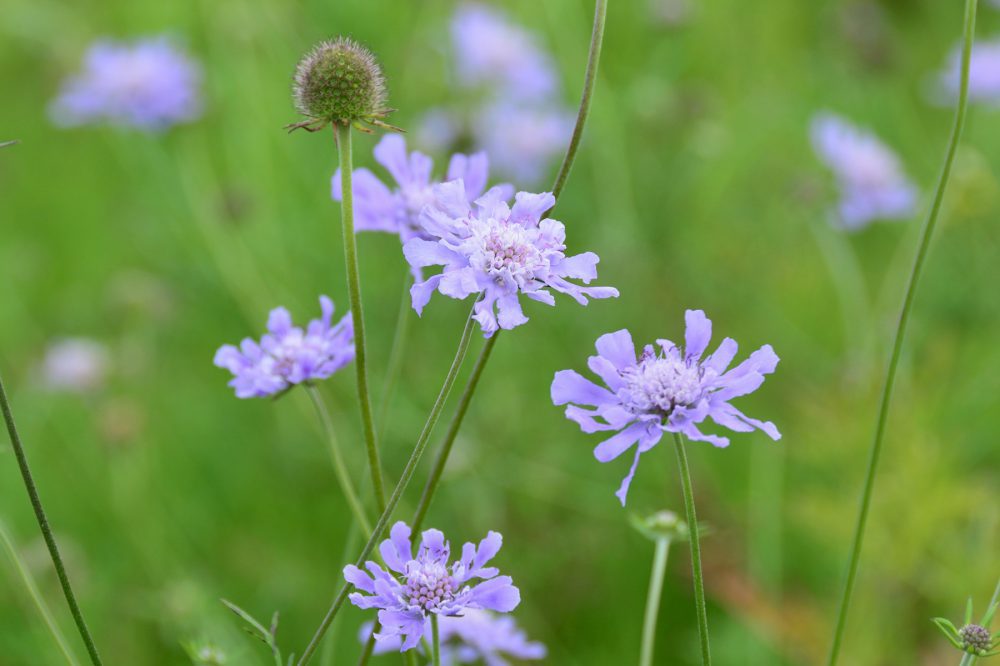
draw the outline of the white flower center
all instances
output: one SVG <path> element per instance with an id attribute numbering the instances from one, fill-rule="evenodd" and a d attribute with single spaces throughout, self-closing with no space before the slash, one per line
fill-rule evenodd
<path id="1" fill-rule="evenodd" d="M 697 364 L 690 366 L 681 359 L 669 358 L 654 358 L 644 361 L 634 370 L 625 375 L 628 400 L 634 410 L 640 412 L 671 412 L 676 406 L 687 406 L 696 402 L 702 395 L 702 374 Z"/>
<path id="2" fill-rule="evenodd" d="M 479 269 L 500 281 L 509 276 L 520 286 L 524 285 L 545 262 L 541 252 L 534 242 L 528 229 L 516 224 L 492 222 L 482 234 L 477 234 L 480 247 L 473 260 Z"/>
<path id="3" fill-rule="evenodd" d="M 445 565 L 438 562 L 411 562 L 408 567 L 404 592 L 410 604 L 419 606 L 427 611 L 434 611 L 441 605 L 453 599 L 458 587 L 457 582 L 449 573 Z"/>

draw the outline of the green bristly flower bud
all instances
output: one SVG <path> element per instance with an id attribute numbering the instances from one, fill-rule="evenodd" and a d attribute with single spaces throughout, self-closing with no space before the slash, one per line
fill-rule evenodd
<path id="1" fill-rule="evenodd" d="M 351 126 L 366 132 L 370 131 L 365 125 L 372 125 L 389 129 L 397 129 L 381 121 L 393 110 L 388 108 L 384 76 L 373 54 L 367 49 L 351 39 L 341 37 L 319 44 L 299 62 L 294 76 L 293 97 L 296 109 L 309 119 L 289 126 L 290 131 L 301 128 L 315 132 L 329 124 Z"/>

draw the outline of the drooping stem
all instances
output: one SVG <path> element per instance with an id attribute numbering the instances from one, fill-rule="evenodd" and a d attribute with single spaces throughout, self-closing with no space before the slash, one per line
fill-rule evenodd
<path id="1" fill-rule="evenodd" d="M 497 331 L 494 335 L 487 340 L 478 358 L 469 378 L 427 481 L 410 527 L 415 533 L 419 532 L 445 467 L 454 443 L 484 369 L 499 336 L 501 331 Z"/>
<path id="2" fill-rule="evenodd" d="M 356 566 L 362 566 L 374 549 L 389 523 L 393 513 L 411 479 L 422 456 L 466 355 L 476 322 L 472 317 L 470 312 L 451 366 L 442 386 L 398 482 L 394 489 L 367 542 L 356 562 Z M 297 662 L 299 666 L 304 666 L 311 658 L 327 629 L 346 600 L 350 587 L 345 584 L 340 589 L 310 642 Z"/>
<path id="3" fill-rule="evenodd" d="M 380 437 L 384 434 L 387 423 L 387 414 L 392 395 L 401 370 L 409 327 L 411 305 L 410 286 L 412 279 L 408 270 L 403 281 L 400 305 L 392 343 L 379 403 L 378 422 Z"/>
<path id="4" fill-rule="evenodd" d="M 685 504 L 687 523 L 690 527 L 690 544 L 695 601 L 703 666 L 710 666 L 711 660 L 707 615 L 707 609 L 704 590 L 704 582 L 700 551 L 700 539 L 690 472 L 683 440 L 680 434 L 674 433 L 675 446 Z"/>
<path id="5" fill-rule="evenodd" d="M 369 537 L 371 533 L 371 525 L 366 514 L 362 503 L 355 489 L 349 472 L 343 458 L 338 439 L 334 429 L 332 420 L 317 387 L 309 384 L 306 389 L 322 426 L 327 442 L 337 479 L 343 493 L 365 538 Z"/>
<path id="6" fill-rule="evenodd" d="M 924 224 L 895 330 L 891 353 L 881 396 L 879 411 L 857 518 L 850 558 L 828 661 L 828 666 L 835 666 L 839 656 L 854 586 L 858 570 L 878 465 L 880 459 L 896 375 L 906 330 L 917 287 L 940 212 L 955 156 L 964 125 L 967 107 L 970 63 L 976 18 L 977 0 L 966 0 L 959 94 L 953 127 L 932 205 Z"/>
<path id="7" fill-rule="evenodd" d="M 643 625 L 639 666 L 652 666 L 656 634 L 657 620 L 670 544 L 670 538 L 661 537 L 657 539 L 649 585 Z"/>
<path id="8" fill-rule="evenodd" d="M 552 191 L 553 195 L 558 199 L 564 187 L 574 162 L 589 114 L 593 92 L 595 87 L 600 59 L 606 20 L 607 0 L 596 0 L 594 21 L 583 90 L 573 133 L 566 153 L 557 175 Z"/>
<path id="9" fill-rule="evenodd" d="M 379 513 L 385 510 L 386 500 L 369 389 L 368 378 L 366 344 L 356 237 L 354 227 L 352 176 L 353 164 L 350 124 L 335 124 L 339 155 L 342 192 L 341 216 L 348 289 L 354 332 L 356 354 L 355 363 L 357 388 L 370 472 Z"/>
<path id="10" fill-rule="evenodd" d="M 45 600 L 42 596 L 31 574 L 19 554 L 2 521 L 0 521 L 0 541 L 7 552 L 8 556 L 21 579 L 27 591 L 59 649 L 69 666 L 78 666 L 78 661 L 69 647 Z"/>
<path id="11" fill-rule="evenodd" d="M 441 658 L 440 639 L 438 615 L 437 613 L 431 614 L 432 642 L 433 666 L 441 666 Z"/>
<path id="12" fill-rule="evenodd" d="M 93 666 L 101 666 L 102 662 L 93 639 L 88 628 L 74 594 L 57 545 L 46 516 L 15 424 L 6 392 L 0 377 L 0 405 L 17 462 L 37 521 L 56 571 L 57 576 L 76 626 L 85 645 Z"/>

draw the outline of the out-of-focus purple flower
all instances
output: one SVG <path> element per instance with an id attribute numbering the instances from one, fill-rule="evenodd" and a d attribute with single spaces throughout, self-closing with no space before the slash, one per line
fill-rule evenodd
<path id="1" fill-rule="evenodd" d="M 1000 104 L 1000 37 L 975 43 L 971 52 L 968 95 L 970 102 L 996 106 Z M 946 68 L 941 75 L 941 83 L 947 95 L 948 102 L 957 99 L 960 86 L 962 48 L 960 44 L 953 50 Z M 1000 7 L 1000 2 L 995 3 Z"/>
<path id="2" fill-rule="evenodd" d="M 264 397 L 280 393 L 294 385 L 327 378 L 354 359 L 353 326 L 349 312 L 335 325 L 331 325 L 334 308 L 333 302 L 327 296 L 320 296 L 322 318 L 311 320 L 306 329 L 294 326 L 289 313 L 283 306 L 270 311 L 267 327 L 269 331 L 261 339 L 259 344 L 251 338 L 244 339 L 239 348 L 232 345 L 223 345 L 217 352 L 213 361 L 216 366 L 229 370 L 235 376 L 228 384 L 234 388 L 238 398 Z"/>
<path id="3" fill-rule="evenodd" d="M 441 182 L 432 180 L 433 160 L 417 150 L 407 154 L 405 140 L 397 135 L 386 135 L 374 148 L 375 160 L 386 169 L 396 182 L 397 188 L 390 189 L 370 170 L 363 168 L 356 169 L 353 174 L 356 230 L 361 231 L 380 231 L 398 234 L 403 242 L 415 237 L 430 238 L 421 228 L 419 219 L 422 209 L 433 201 L 433 187 Z M 489 165 L 487 155 L 481 152 L 472 155 L 454 154 L 450 161 L 444 181 L 463 180 L 467 198 L 471 202 L 485 191 L 488 179 Z M 342 200 L 341 175 L 339 168 L 332 179 L 332 197 L 338 201 Z M 500 185 L 508 197 L 514 192 L 511 185 Z"/>
<path id="4" fill-rule="evenodd" d="M 434 239 L 413 238 L 404 245 L 404 254 L 414 268 L 443 265 L 443 272 L 413 285 L 411 291 L 413 308 L 420 314 L 435 290 L 450 298 L 463 299 L 473 294 L 481 295 L 475 306 L 475 317 L 487 338 L 499 328 L 512 329 L 528 321 L 521 308 L 520 295 L 552 306 L 555 302 L 549 288 L 569 295 L 585 306 L 590 298 L 617 297 L 618 290 L 608 287 L 585 287 L 569 282 L 567 278 L 582 280 L 586 285 L 597 277 L 598 256 L 592 252 L 566 257 L 565 228 L 561 222 L 542 216 L 556 204 L 551 193 L 517 193 L 513 207 L 508 206 L 500 189 L 494 188 L 475 201 L 475 208 L 470 207 L 462 180 L 436 186 L 433 204 L 424 208 L 421 218 L 423 229 Z"/>
<path id="5" fill-rule="evenodd" d="M 728 369 L 737 352 L 737 342 L 726 337 L 714 353 L 702 359 L 712 335 L 712 323 L 701 310 L 687 310 L 685 341 L 683 349 L 669 340 L 656 340 L 660 351 L 648 344 L 638 357 L 629 331 L 623 330 L 601 336 L 596 343 L 597 355 L 589 357 L 588 366 L 607 386 L 602 387 L 572 370 L 557 371 L 551 386 L 551 397 L 555 405 L 567 404 L 566 416 L 580 425 L 584 432 L 618 431 L 597 446 L 594 453 L 600 463 L 613 460 L 633 446 L 638 444 L 631 468 L 616 494 L 624 507 L 628 489 L 636 470 L 640 455 L 658 443 L 664 432 L 679 433 L 694 441 L 705 441 L 719 447 L 729 446 L 728 437 L 703 433 L 697 426 L 707 418 L 735 432 L 750 432 L 756 427 L 775 440 L 781 439 L 775 424 L 748 417 L 728 403 L 731 399 L 751 393 L 762 385 L 765 375 L 773 372 L 779 360 L 770 345 L 763 346 L 734 368 Z"/>
<path id="6" fill-rule="evenodd" d="M 41 366 L 41 380 L 48 389 L 60 391 L 84 392 L 99 388 L 103 385 L 107 376 L 110 362 L 110 355 L 107 348 L 99 342 L 84 338 L 67 338 L 53 342 L 46 351 Z"/>
<path id="7" fill-rule="evenodd" d="M 523 630 L 519 628 L 513 618 L 481 610 L 470 609 L 457 616 L 444 616 L 440 618 L 439 627 L 443 666 L 483 662 L 488 666 L 509 666 L 508 658 L 526 661 L 543 659 L 547 653 L 545 645 L 539 642 L 529 640 Z M 374 654 L 382 654 L 401 650 L 402 642 L 400 635 L 376 640 Z M 363 643 L 367 642 L 374 628 L 374 623 L 367 623 L 360 629 L 359 640 Z M 428 642 L 432 642 L 432 633 L 429 621 L 425 623 L 424 637 Z"/>
<path id="8" fill-rule="evenodd" d="M 442 618 L 484 609 L 503 613 L 512 611 L 520 602 L 520 594 L 509 576 L 499 576 L 497 568 L 485 566 L 501 548 L 502 536 L 492 531 L 477 545 L 465 542 L 460 558 L 449 566 L 450 544 L 438 529 L 423 531 L 421 544 L 414 558 L 410 529 L 404 522 L 397 522 L 390 531 L 390 537 L 380 544 L 380 553 L 389 571 L 372 561 L 365 563 L 368 573 L 351 564 L 344 568 L 344 578 L 360 592 L 351 593 L 349 598 L 354 605 L 363 609 L 377 608 L 382 633 L 375 636 L 379 640 L 389 640 L 397 636 L 401 638 L 400 651 L 406 651 L 416 646 L 424 635 L 429 614 L 435 614 Z"/>
<path id="9" fill-rule="evenodd" d="M 101 40 L 92 45 L 85 56 L 82 72 L 66 80 L 50 109 L 54 122 L 64 126 L 75 126 L 101 122 L 147 130 L 161 130 L 173 125 L 194 120 L 201 114 L 202 106 L 199 89 L 201 78 L 201 68 L 167 39 L 161 37 L 128 43 Z"/>
<path id="10" fill-rule="evenodd" d="M 519 183 L 537 183 L 544 174 L 554 158 L 564 152 L 573 130 L 575 115 L 553 105 L 542 106 L 520 105 L 505 100 L 484 107 L 475 120 L 472 130 L 477 145 L 489 154 L 497 171 Z"/>
<path id="11" fill-rule="evenodd" d="M 534 37 L 520 27 L 511 23 L 504 14 L 493 8 L 479 4 L 465 4 L 458 9 L 452 20 L 452 34 L 459 80 L 465 86 L 499 88 L 503 95 L 528 100 L 555 93 L 558 87 L 555 69 L 549 56 L 538 46 Z"/>
<path id="12" fill-rule="evenodd" d="M 858 128 L 836 115 L 823 112 L 813 120 L 811 128 L 812 143 L 817 154 L 836 176 L 841 192 L 835 223 L 849 230 L 861 229 L 876 220 L 903 219 L 911 217 L 915 212 L 918 195 L 917 190 L 904 173 L 898 158 L 887 146 L 871 133 Z"/>

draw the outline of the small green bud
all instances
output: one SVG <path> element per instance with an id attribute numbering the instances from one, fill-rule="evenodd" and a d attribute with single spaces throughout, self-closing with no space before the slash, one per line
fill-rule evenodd
<path id="1" fill-rule="evenodd" d="M 634 528 L 652 540 L 667 539 L 671 541 L 680 541 L 687 540 L 690 535 L 687 523 L 680 519 L 673 511 L 663 510 L 646 517 L 640 517 L 633 514 L 630 518 Z"/>
<path id="2" fill-rule="evenodd" d="M 387 98 L 384 76 L 373 54 L 367 49 L 351 39 L 340 37 L 334 40 L 320 43 L 298 63 L 294 77 L 293 98 L 297 110 L 309 120 L 289 126 L 290 130 L 302 128 L 315 132 L 329 124 L 353 126 L 364 131 L 369 131 L 361 123 L 392 128 L 381 121 L 392 111 L 386 106 Z"/>
<path id="3" fill-rule="evenodd" d="M 992 637 L 988 629 L 980 625 L 974 624 L 967 624 L 958 631 L 964 649 L 971 654 L 982 656 L 992 648 Z"/>

